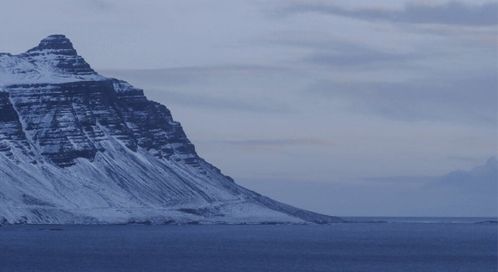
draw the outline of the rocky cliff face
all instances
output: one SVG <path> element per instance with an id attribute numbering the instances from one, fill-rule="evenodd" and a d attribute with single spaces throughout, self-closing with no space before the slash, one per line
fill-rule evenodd
<path id="1" fill-rule="evenodd" d="M 12 223 L 118 223 L 151 221 L 159 223 L 174 222 L 224 223 L 303 222 L 329 223 L 339 219 L 302 210 L 277 202 L 239 186 L 213 166 L 200 158 L 178 122 L 174 121 L 169 110 L 165 106 L 147 99 L 142 91 L 121 80 L 103 77 L 95 72 L 76 51 L 70 41 L 63 35 L 52 35 L 42 40 L 38 46 L 20 55 L 0 54 L 0 221 Z"/>

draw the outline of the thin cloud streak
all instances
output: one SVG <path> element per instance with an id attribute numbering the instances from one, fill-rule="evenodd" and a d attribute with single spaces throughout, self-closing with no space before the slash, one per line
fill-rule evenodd
<path id="1" fill-rule="evenodd" d="M 471 124 L 482 124 L 495 127 L 497 122 L 496 107 L 498 83 L 498 77 L 494 74 L 478 76 L 474 78 L 426 78 L 422 80 L 416 80 L 405 82 L 392 83 L 384 82 L 370 82 L 366 83 L 356 82 L 346 82 L 324 81 L 318 82 L 303 93 L 316 95 L 321 98 L 340 99 L 349 103 L 352 110 L 369 114 L 373 113 L 391 119 L 407 121 L 437 120 Z"/>
<path id="2" fill-rule="evenodd" d="M 411 60 L 420 59 L 421 55 L 407 53 L 407 54 L 388 53 L 365 48 L 361 49 L 347 49 L 334 52 L 320 51 L 312 53 L 303 59 L 304 62 L 314 64 L 328 66 L 353 66 L 376 65 L 384 63 L 397 63 L 406 62 Z"/>
<path id="3" fill-rule="evenodd" d="M 152 94 L 157 94 L 157 96 L 165 96 L 164 100 L 176 105 L 182 105 L 187 107 L 202 108 L 213 110 L 218 110 L 239 111 L 266 114 L 270 113 L 275 114 L 283 114 L 294 113 L 294 110 L 281 105 L 269 104 L 259 103 L 261 104 L 248 103 L 242 100 L 232 99 L 208 94 L 204 95 L 183 93 L 182 92 L 168 91 L 160 89 L 148 89 L 147 91 Z"/>
<path id="4" fill-rule="evenodd" d="M 395 23 L 426 24 L 460 25 L 475 26 L 491 26 L 498 25 L 498 3 L 491 2 L 478 5 L 472 5 L 456 1 L 453 1 L 437 5 L 430 5 L 418 3 L 412 3 L 405 5 L 404 9 L 396 10 L 390 10 L 383 8 L 364 8 L 348 9 L 335 4 L 315 3 L 301 3 L 289 5 L 279 11 L 283 14 L 292 14 L 315 13 L 338 16 L 342 16 L 371 21 L 383 21 Z"/>
<path id="5" fill-rule="evenodd" d="M 288 139 L 257 139 L 235 140 L 231 140 L 215 141 L 216 143 L 247 147 L 277 147 L 300 146 L 330 146 L 334 144 L 331 140 L 312 138 L 290 138 Z"/>
<path id="6" fill-rule="evenodd" d="M 254 96 L 247 95 L 247 90 L 260 90 L 267 84 L 257 81 L 263 80 L 270 75 L 289 75 L 295 73 L 289 69 L 267 66 L 233 65 L 225 65 L 223 66 L 191 67 L 180 67 L 156 69 L 103 70 L 103 73 L 129 80 L 133 83 L 144 88 L 147 93 L 162 101 L 166 101 L 166 105 L 173 104 L 192 108 L 219 111 L 235 111 L 262 114 L 291 114 L 299 112 L 294 108 L 275 99 L 263 99 L 254 94 Z"/>

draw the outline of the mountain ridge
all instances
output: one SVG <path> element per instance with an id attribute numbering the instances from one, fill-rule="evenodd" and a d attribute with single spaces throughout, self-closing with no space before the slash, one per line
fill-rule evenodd
<path id="1" fill-rule="evenodd" d="M 217 168 L 200 157 L 179 123 L 174 120 L 169 110 L 163 105 L 147 99 L 143 91 L 122 80 L 101 76 L 77 53 L 70 40 L 63 35 L 49 35 L 35 47 L 18 55 L 0 53 L 0 223 L 127 223 L 132 222 L 175 223 L 327 223 L 340 222 L 339 218 L 310 212 L 281 203 L 241 187 Z"/>

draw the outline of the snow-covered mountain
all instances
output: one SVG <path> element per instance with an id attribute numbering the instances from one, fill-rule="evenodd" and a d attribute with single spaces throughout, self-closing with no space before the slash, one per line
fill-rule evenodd
<path id="1" fill-rule="evenodd" d="M 341 219 L 314 213 L 283 204 L 239 186 L 232 179 L 198 156 L 193 145 L 186 136 L 180 124 L 172 119 L 171 113 L 165 106 L 147 99 L 142 90 L 134 87 L 124 81 L 105 77 L 96 73 L 74 49 L 71 42 L 64 35 L 51 35 L 41 41 L 39 45 L 19 55 L 0 53 L 0 223 L 117 223 L 140 222 L 165 223 L 256 223 L 283 222 L 302 223 L 307 222 L 324 223 L 337 222 Z"/>

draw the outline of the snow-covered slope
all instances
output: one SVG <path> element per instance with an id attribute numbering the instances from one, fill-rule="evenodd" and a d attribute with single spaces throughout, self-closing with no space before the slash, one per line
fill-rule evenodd
<path id="1" fill-rule="evenodd" d="M 42 40 L 38 46 L 20 55 L 0 54 L 0 223 L 116 223 L 139 222 L 167 223 L 171 222 L 226 223 L 310 222 L 321 223 L 338 222 L 338 218 L 318 214 L 295 208 L 275 201 L 239 186 L 235 182 L 198 156 L 193 145 L 187 138 L 180 124 L 174 121 L 168 109 L 159 103 L 147 100 L 142 91 L 123 81 L 104 77 L 96 73 L 75 50 L 69 40 L 64 35 L 52 35 Z"/>

